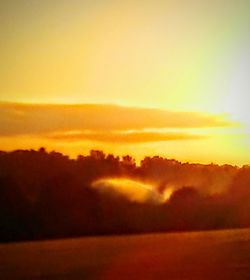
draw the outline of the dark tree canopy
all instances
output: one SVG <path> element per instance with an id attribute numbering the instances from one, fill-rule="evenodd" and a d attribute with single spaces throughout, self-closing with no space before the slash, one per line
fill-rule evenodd
<path id="1" fill-rule="evenodd" d="M 250 166 L 240 168 L 227 165 L 219 166 L 213 164 L 209 165 L 182 163 L 172 159 L 166 159 L 157 156 L 144 158 L 138 167 L 131 156 L 127 155 L 120 158 L 111 154 L 107 155 L 101 151 L 92 150 L 88 156 L 79 155 L 77 159 L 71 159 L 58 152 L 47 152 L 43 147 L 38 150 L 19 150 L 11 152 L 0 152 L 0 241 L 5 242 L 9 241 L 67 237 L 85 235 L 139 233 L 143 232 L 162 231 L 191 230 L 213 229 L 250 226 Z M 91 186 L 94 181 L 103 178 L 131 178 L 136 181 L 149 182 L 162 194 L 170 186 L 174 188 L 171 197 L 163 203 L 140 203 L 128 200 L 124 197 L 106 192 L 99 192 Z"/>

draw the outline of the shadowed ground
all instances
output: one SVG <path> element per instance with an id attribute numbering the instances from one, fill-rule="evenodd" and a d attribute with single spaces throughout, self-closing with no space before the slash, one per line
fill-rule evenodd
<path id="1" fill-rule="evenodd" d="M 151 234 L 134 236 L 112 237 L 96 237 L 51 241 L 6 244 L 0 246 L 0 274 L 2 279 L 98 279 L 102 280 L 111 279 L 141 279 L 145 280 L 152 279 L 250 279 L 250 230 L 244 229 L 242 230 L 234 230 L 203 232 L 156 234 Z"/>

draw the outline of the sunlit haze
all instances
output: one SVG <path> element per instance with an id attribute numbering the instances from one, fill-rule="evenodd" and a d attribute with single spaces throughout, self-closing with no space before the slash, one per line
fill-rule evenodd
<path id="1" fill-rule="evenodd" d="M 5 150 L 38 148 L 42 146 L 49 150 L 56 150 L 75 157 L 79 154 L 86 154 L 91 149 L 99 149 L 119 155 L 130 154 L 138 160 L 147 155 L 159 155 L 177 159 L 182 161 L 241 165 L 250 163 L 250 116 L 249 105 L 250 39 L 249 30 L 250 22 L 249 11 L 250 5 L 248 0 L 174 1 L 115 1 L 45 0 L 41 1 L 17 0 L 8 0 L 0 2 L 1 32 L 0 56 L 1 60 L 0 107 L 0 149 Z"/>
<path id="2" fill-rule="evenodd" d="M 141 182 L 130 179 L 124 178 L 108 178 L 106 179 L 102 179 L 95 181 L 92 185 L 92 187 L 102 192 L 108 192 L 116 195 L 118 194 L 127 198 L 133 202 L 145 203 L 157 203 L 155 204 L 164 203 L 171 196 L 172 192 L 171 188 L 166 188 L 163 194 L 158 192 L 155 186 Z"/>

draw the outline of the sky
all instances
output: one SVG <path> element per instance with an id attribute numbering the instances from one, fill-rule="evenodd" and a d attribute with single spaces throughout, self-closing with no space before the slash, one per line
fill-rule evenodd
<path id="1" fill-rule="evenodd" d="M 28 0 L 1 0 L 0 5 L 0 57 L 1 61 L 0 74 L 0 149 L 7 150 L 22 148 L 38 148 L 43 145 L 50 150 L 58 150 L 74 157 L 78 154 L 87 153 L 89 149 L 99 149 L 117 154 L 131 154 L 138 160 L 147 155 L 160 155 L 184 161 L 241 165 L 250 163 L 250 113 L 249 109 L 250 37 L 249 29 L 250 23 L 249 11 L 250 5 L 248 0 L 170 1 L 132 1 Z"/>

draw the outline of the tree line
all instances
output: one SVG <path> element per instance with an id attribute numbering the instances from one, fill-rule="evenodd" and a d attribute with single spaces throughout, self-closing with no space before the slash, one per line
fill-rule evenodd
<path id="1" fill-rule="evenodd" d="M 24 240 L 32 240 L 90 235 L 124 234 L 163 231 L 209 230 L 213 229 L 250 227 L 250 166 L 239 167 L 228 165 L 221 166 L 213 164 L 208 165 L 185 163 L 157 156 L 151 157 L 145 157 L 138 166 L 130 155 L 120 157 L 95 150 L 90 151 L 89 155 L 81 155 L 74 159 L 54 151 L 48 152 L 43 148 L 36 150 L 18 150 L 10 152 L 0 151 L 0 242 L 6 242 Z M 150 182 L 160 193 L 170 186 L 173 190 L 171 196 L 163 203 L 157 204 L 146 201 L 142 203 L 132 201 L 113 192 L 100 192 L 92 187 L 92 183 L 101 178 L 129 178 L 137 181 Z"/>

